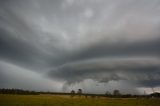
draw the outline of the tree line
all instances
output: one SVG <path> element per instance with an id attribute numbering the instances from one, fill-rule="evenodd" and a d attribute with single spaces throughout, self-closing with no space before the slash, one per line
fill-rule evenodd
<path id="1" fill-rule="evenodd" d="M 0 94 L 17 94 L 28 95 L 32 95 L 30 94 L 34 95 L 37 95 L 38 93 L 38 92 L 26 90 L 20 89 L 8 89 L 2 88 L 4 89 L 0 89 Z"/>
<path id="2" fill-rule="evenodd" d="M 108 92 L 108 91 L 104 94 L 92 94 L 84 93 L 83 94 L 82 89 L 78 89 L 77 92 L 73 90 L 72 89 L 70 93 L 58 92 L 42 92 L 41 90 L 41 92 L 25 90 L 21 89 L 9 89 L 3 88 L 1 89 L 0 90 L 0 94 L 11 94 L 26 95 L 35 95 L 46 94 L 61 95 L 70 95 L 72 97 L 79 96 L 79 97 L 83 96 L 87 98 L 88 97 L 93 97 L 91 98 L 100 97 L 106 97 L 121 98 L 133 98 L 144 97 L 149 98 L 154 97 L 158 98 L 156 97 L 160 98 L 160 93 L 156 92 L 153 93 L 149 95 L 139 95 L 125 94 L 121 94 L 119 90 L 113 90 L 113 93 Z"/>

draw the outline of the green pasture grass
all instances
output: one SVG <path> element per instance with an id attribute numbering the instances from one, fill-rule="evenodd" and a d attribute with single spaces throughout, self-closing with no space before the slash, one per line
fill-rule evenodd
<path id="1" fill-rule="evenodd" d="M 69 96 L 55 95 L 8 95 L 0 94 L 0 106 L 160 106 L 160 99 L 158 99 L 154 98 L 154 99 L 141 98 L 135 99 L 137 98 L 110 98 L 98 97 L 94 98 L 88 97 L 87 98 L 83 97 L 77 97 L 79 96 L 73 97 L 73 98 Z"/>

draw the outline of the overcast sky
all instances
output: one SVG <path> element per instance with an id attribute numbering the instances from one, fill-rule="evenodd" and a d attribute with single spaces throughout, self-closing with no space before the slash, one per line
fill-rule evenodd
<path id="1" fill-rule="evenodd" d="M 108 91 L 112 92 L 114 89 L 118 89 L 124 93 L 137 93 L 146 91 L 147 93 L 151 92 L 151 88 L 155 88 L 156 91 L 160 91 L 160 13 L 160 0 L 0 0 L 0 88 L 16 88 L 33 90 L 56 91 L 63 91 L 67 92 L 72 89 L 76 90 L 80 87 L 84 92 L 91 93 L 104 93 Z"/>

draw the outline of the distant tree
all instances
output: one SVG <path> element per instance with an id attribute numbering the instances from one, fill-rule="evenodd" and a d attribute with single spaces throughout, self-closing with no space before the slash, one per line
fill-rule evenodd
<path id="1" fill-rule="evenodd" d="M 113 93 L 113 95 L 117 96 L 120 95 L 120 91 L 118 90 L 114 90 Z"/>
<path id="2" fill-rule="evenodd" d="M 80 97 L 82 94 L 82 89 L 78 89 L 77 93 Z"/>
<path id="3" fill-rule="evenodd" d="M 74 97 L 75 95 L 75 91 L 73 89 L 71 92 L 71 97 Z"/>

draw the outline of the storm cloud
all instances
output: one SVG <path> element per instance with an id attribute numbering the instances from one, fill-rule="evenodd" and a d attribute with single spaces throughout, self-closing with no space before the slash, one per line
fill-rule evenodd
<path id="1" fill-rule="evenodd" d="M 135 90 L 139 88 L 156 87 L 160 86 L 160 27 L 160 0 L 89 0 L 13 0 L 1 0 L 0 3 L 0 78 L 1 88 L 18 88 L 40 90 L 45 90 L 60 91 L 73 88 L 80 87 L 87 90 L 87 92 L 99 92 L 103 93 L 107 89 L 111 90 L 115 89 L 114 87 L 121 89 L 125 91 L 132 88 Z M 97 84 L 103 89 L 95 89 L 86 85 L 90 82 L 90 86 L 96 86 Z M 103 86 L 105 84 L 110 87 Z"/>

